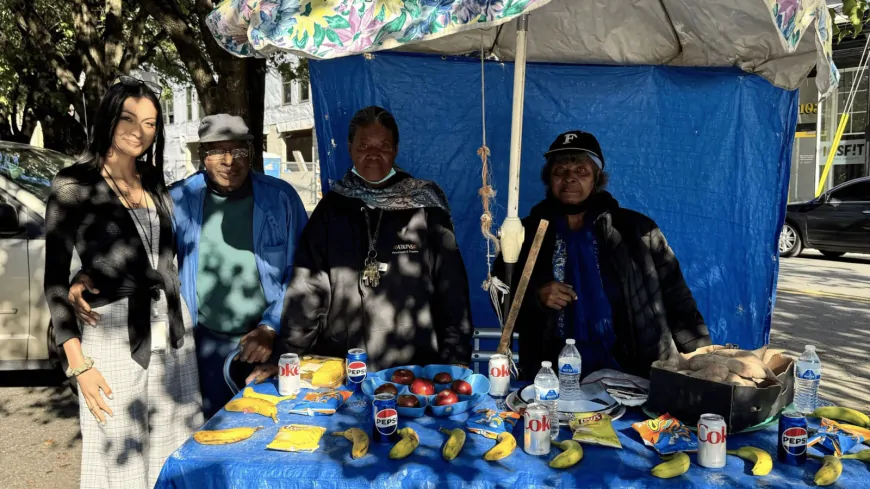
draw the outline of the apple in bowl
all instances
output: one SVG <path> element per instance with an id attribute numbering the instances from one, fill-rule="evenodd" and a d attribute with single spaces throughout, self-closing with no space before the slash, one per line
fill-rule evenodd
<path id="1" fill-rule="evenodd" d="M 399 369 L 394 371 L 391 377 L 391 382 L 404 385 L 410 385 L 414 382 L 415 378 L 414 374 L 411 370 L 407 369 Z"/>
<path id="2" fill-rule="evenodd" d="M 417 408 L 421 407 L 420 401 L 416 396 L 408 394 L 404 394 L 397 397 L 397 404 L 399 407 L 412 408 Z"/>
<path id="3" fill-rule="evenodd" d="M 449 389 L 445 389 L 438 393 L 435 398 L 434 404 L 437 406 L 443 406 L 455 404 L 459 402 L 459 398 L 457 394 L 453 391 Z"/>
<path id="4" fill-rule="evenodd" d="M 467 395 L 469 396 L 473 394 L 473 390 L 471 384 L 463 380 L 455 380 L 451 385 L 451 390 L 460 395 Z"/>
<path id="5" fill-rule="evenodd" d="M 427 396 L 435 394 L 435 385 L 431 380 L 423 378 L 418 378 L 411 383 L 410 390 L 413 394 L 422 395 Z"/>
<path id="6" fill-rule="evenodd" d="M 398 389 L 394 384 L 390 383 L 385 383 L 378 387 L 374 390 L 375 395 L 380 394 L 387 393 L 391 394 L 395 396 L 398 395 Z"/>
<path id="7" fill-rule="evenodd" d="M 453 380 L 451 374 L 447 372 L 441 372 L 436 374 L 433 379 L 436 384 L 450 384 Z"/>

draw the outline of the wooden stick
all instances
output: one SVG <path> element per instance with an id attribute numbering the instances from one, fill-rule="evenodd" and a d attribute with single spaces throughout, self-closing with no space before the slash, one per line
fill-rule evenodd
<path id="1" fill-rule="evenodd" d="M 526 262 L 519 282 L 511 304 L 511 308 L 504 327 L 497 351 L 502 354 L 507 354 L 511 345 L 512 335 L 521 305 L 525 294 L 541 247 L 549 224 L 547 220 L 542 219 L 537 230 Z"/>

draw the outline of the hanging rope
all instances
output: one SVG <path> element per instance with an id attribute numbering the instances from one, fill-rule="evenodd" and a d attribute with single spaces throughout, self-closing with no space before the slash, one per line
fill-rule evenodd
<path id="1" fill-rule="evenodd" d="M 490 291 L 493 295 L 492 257 L 500 253 L 500 242 L 492 230 L 493 218 L 491 210 L 492 202 L 496 195 L 496 192 L 490 183 L 492 176 L 489 164 L 490 150 L 487 144 L 486 108 L 485 61 L 486 56 L 484 36 L 481 32 L 480 58 L 481 62 L 481 102 L 482 124 L 482 146 L 478 149 L 477 154 L 481 159 L 482 165 L 481 175 L 482 185 L 478 192 L 481 199 L 483 213 L 480 218 L 481 224 L 481 232 L 486 241 L 487 247 L 487 278 L 482 285 L 482 289 Z M 494 279 L 500 283 L 497 278 Z"/>

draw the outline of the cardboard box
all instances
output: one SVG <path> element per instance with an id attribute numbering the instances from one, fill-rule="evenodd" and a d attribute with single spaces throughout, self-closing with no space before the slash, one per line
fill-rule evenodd
<path id="1" fill-rule="evenodd" d="M 724 417 L 729 433 L 739 432 L 745 429 L 759 424 L 778 413 L 785 407 L 792 403 L 794 392 L 793 360 L 782 354 L 776 354 L 766 362 L 782 385 L 769 381 L 757 387 L 736 386 L 704 380 L 655 367 L 651 368 L 650 383 L 650 395 L 645 407 L 653 412 L 661 414 L 668 413 L 690 426 L 696 426 L 701 415 L 709 413 L 718 414 Z"/>

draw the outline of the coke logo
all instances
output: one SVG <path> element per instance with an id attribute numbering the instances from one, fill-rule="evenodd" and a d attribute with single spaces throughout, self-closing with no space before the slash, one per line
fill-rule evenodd
<path id="1" fill-rule="evenodd" d="M 725 427 L 721 427 L 718 431 L 711 431 L 708 426 L 704 424 L 700 424 L 698 429 L 699 437 L 699 441 L 716 445 L 725 443 L 727 438 Z"/>
<path id="2" fill-rule="evenodd" d="M 359 361 L 353 361 L 348 364 L 347 369 L 347 374 L 351 379 L 353 381 L 358 383 L 365 379 L 367 372 L 367 366 L 365 362 Z"/>
<path id="3" fill-rule="evenodd" d="M 395 409 L 387 408 L 388 409 L 383 409 L 377 412 L 375 416 L 375 426 L 378 432 L 384 435 L 391 435 L 397 430 L 398 422 L 398 414 Z"/>
<path id="4" fill-rule="evenodd" d="M 550 420 L 548 416 L 542 416 L 541 420 L 537 419 L 529 419 L 526 424 L 526 429 L 532 432 L 549 432 L 551 428 L 551 424 Z"/>
<path id="5" fill-rule="evenodd" d="M 808 435 L 807 430 L 801 427 L 793 427 L 785 430 L 781 436 L 781 440 L 783 447 L 787 453 L 794 455 L 802 455 L 806 452 Z"/>
<path id="6" fill-rule="evenodd" d="M 286 364 L 281 366 L 280 371 L 280 376 L 299 376 L 299 368 L 300 368 L 299 364 Z"/>
<path id="7" fill-rule="evenodd" d="M 500 366 L 495 366 L 490 369 L 490 375 L 493 377 L 509 377 L 510 374 L 507 365 Z"/>

